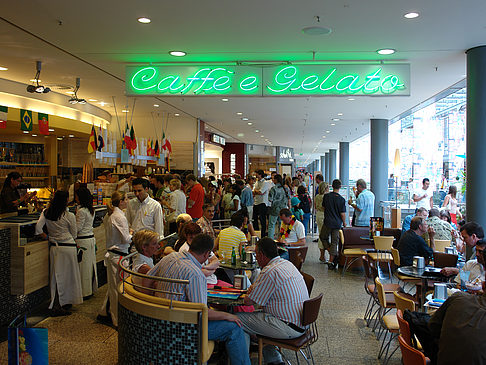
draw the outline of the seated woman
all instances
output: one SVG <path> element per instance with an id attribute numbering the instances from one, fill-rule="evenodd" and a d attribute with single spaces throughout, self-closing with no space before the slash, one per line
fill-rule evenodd
<path id="1" fill-rule="evenodd" d="M 185 242 L 179 246 L 176 243 L 176 248 L 178 248 L 178 252 L 188 251 L 193 239 L 199 234 L 202 233 L 202 229 L 198 224 L 191 222 L 184 224 L 183 230 L 183 234 L 185 238 Z M 212 251 L 209 258 L 202 266 L 202 271 L 206 277 L 208 285 L 213 285 L 217 284 L 218 280 L 214 274 L 216 270 L 219 266 L 219 261 Z"/>
<path id="2" fill-rule="evenodd" d="M 160 238 L 159 234 L 149 229 L 143 229 L 133 234 L 132 241 L 138 253 L 134 258 L 132 268 L 136 272 L 142 274 L 146 274 L 150 269 L 154 267 L 153 256 L 160 248 L 159 242 Z M 134 284 L 138 285 L 142 285 L 142 278 L 135 276 L 132 279 Z M 144 291 L 136 287 L 134 288 L 140 291 Z"/>

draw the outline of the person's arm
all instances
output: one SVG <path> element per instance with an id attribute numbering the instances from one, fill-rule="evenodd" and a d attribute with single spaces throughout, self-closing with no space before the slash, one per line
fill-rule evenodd
<path id="1" fill-rule="evenodd" d="M 248 231 L 250 234 L 250 236 L 257 236 L 257 235 L 253 227 L 252 223 L 248 223 Z"/>
<path id="2" fill-rule="evenodd" d="M 241 320 L 235 315 L 225 312 L 219 311 L 209 308 L 208 311 L 208 320 L 224 320 L 232 322 L 234 322 L 239 325 L 237 326 L 242 326 Z"/>
<path id="3" fill-rule="evenodd" d="M 445 267 L 441 269 L 441 274 L 448 277 L 453 275 L 457 275 L 459 273 L 459 269 L 454 267 Z"/>
<path id="4" fill-rule="evenodd" d="M 239 202 L 241 202 L 237 199 L 233 199 L 233 209 L 234 211 L 238 211 L 239 209 Z"/>
<path id="5" fill-rule="evenodd" d="M 432 210 L 433 206 L 433 196 L 431 196 L 430 199 L 430 207 Z"/>
<path id="6" fill-rule="evenodd" d="M 219 248 L 219 237 L 220 239 L 219 235 L 218 235 L 214 242 L 214 247 L 213 252 L 217 252 Z"/>
<path id="7" fill-rule="evenodd" d="M 126 215 L 125 213 L 126 219 L 127 221 L 129 226 L 133 225 L 134 213 L 131 208 L 131 204 L 130 200 L 127 204 Z"/>
<path id="8" fill-rule="evenodd" d="M 74 240 L 77 236 L 77 233 L 76 218 L 73 213 L 68 212 L 64 213 L 68 216 L 66 216 L 68 223 L 68 229 L 70 233 Z"/>
<path id="9" fill-rule="evenodd" d="M 450 196 L 448 195 L 446 195 L 443 202 L 442 207 L 447 207 L 448 203 L 449 205 Z"/>
<path id="10" fill-rule="evenodd" d="M 162 207 L 157 203 L 154 214 L 154 229 L 160 236 L 162 239 L 164 236 L 164 229 L 163 214 Z"/>
<path id="11" fill-rule="evenodd" d="M 437 310 L 431 317 L 428 323 L 428 326 L 430 331 L 432 335 L 435 339 L 439 339 L 440 337 L 442 326 L 443 321 L 447 311 L 448 307 L 455 298 L 452 296 L 446 300 Z"/>
<path id="12" fill-rule="evenodd" d="M 295 242 L 290 243 L 286 243 L 287 246 L 302 246 L 306 244 L 305 238 L 302 238 Z"/>
<path id="13" fill-rule="evenodd" d="M 426 197 L 426 195 L 424 195 L 419 197 L 415 192 L 412 197 L 412 199 L 414 202 L 418 202 Z"/>
<path id="14" fill-rule="evenodd" d="M 432 250 L 432 254 L 430 255 L 433 255 L 433 251 L 435 250 L 435 242 L 434 238 L 436 233 L 433 227 L 429 227 L 428 232 L 429 237 L 430 249 Z"/>
<path id="15" fill-rule="evenodd" d="M 44 214 L 44 212 L 43 210 L 36 224 L 35 229 L 35 233 L 36 235 L 40 235 L 44 240 L 47 239 L 47 234 L 44 233 L 43 230 L 44 225 L 45 227 L 46 221 Z"/>
<path id="16" fill-rule="evenodd" d="M 111 220 L 113 225 L 119 232 L 122 238 L 122 244 L 129 244 L 131 241 L 132 237 L 130 233 L 127 219 L 119 216 L 113 217 L 113 214 Z"/>
<path id="17" fill-rule="evenodd" d="M 341 219 L 343 223 L 343 227 L 346 227 L 346 214 L 347 213 L 344 212 L 340 213 Z"/>

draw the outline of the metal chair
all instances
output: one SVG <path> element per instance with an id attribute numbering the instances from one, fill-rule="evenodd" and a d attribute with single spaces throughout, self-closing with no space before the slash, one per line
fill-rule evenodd
<path id="1" fill-rule="evenodd" d="M 421 279 L 419 279 L 400 274 L 397 270 L 394 275 L 398 278 L 399 282 L 402 281 L 404 284 L 404 290 L 405 290 L 407 282 L 414 285 L 419 284 L 421 283 Z M 401 266 L 400 263 L 400 257 L 398 249 L 392 247 L 391 249 L 391 253 L 393 258 L 393 262 L 394 264 L 397 268 Z"/>
<path id="2" fill-rule="evenodd" d="M 388 355 L 392 341 L 396 338 L 399 332 L 399 327 L 396 315 L 386 315 L 392 308 L 396 308 L 396 304 L 394 300 L 390 300 L 391 298 L 385 294 L 383 285 L 378 276 L 375 280 L 376 288 L 380 305 L 380 309 L 378 315 L 379 322 L 382 326 L 382 330 L 378 335 L 378 340 L 381 336 L 381 332 L 384 334 L 378 356 L 379 360 L 384 354 L 384 364 L 386 364 L 390 358 L 398 348 L 396 348 Z M 390 335 L 387 342 L 387 333 Z"/>
<path id="3" fill-rule="evenodd" d="M 367 255 L 367 251 L 361 248 L 353 248 L 349 249 L 344 249 L 342 250 L 342 254 L 345 258 L 345 262 L 344 266 L 342 270 L 342 276 L 343 276 L 346 270 L 350 268 L 353 263 L 358 260 L 364 255 Z M 344 239 L 344 235 L 343 230 L 340 230 L 339 232 L 341 244 L 341 247 L 344 247 L 345 244 Z M 348 258 L 351 258 L 350 262 L 348 263 Z"/>
<path id="4" fill-rule="evenodd" d="M 374 261 L 378 263 L 383 262 L 388 264 L 389 273 L 390 277 L 390 281 L 392 281 L 391 261 L 393 261 L 393 257 L 391 253 L 391 249 L 393 244 L 394 238 L 393 236 L 374 236 L 373 239 L 375 247 L 375 252 L 371 252 L 367 255 Z"/>
<path id="5" fill-rule="evenodd" d="M 297 338 L 288 340 L 282 339 L 278 339 L 262 336 L 257 336 L 258 338 L 259 354 L 258 352 L 259 365 L 262 365 L 263 361 L 263 347 L 266 345 L 271 345 L 276 346 L 279 348 L 285 348 L 295 352 L 297 363 L 299 363 L 298 356 L 298 352 L 301 353 L 308 364 L 311 362 L 314 364 L 314 360 L 310 346 L 318 340 L 318 334 L 316 322 L 320 309 L 323 294 L 322 293 L 315 298 L 305 301 L 303 307 L 302 322 L 303 326 L 309 326 L 306 332 L 301 336 Z M 303 350 L 307 351 L 307 355 L 305 354 Z"/>

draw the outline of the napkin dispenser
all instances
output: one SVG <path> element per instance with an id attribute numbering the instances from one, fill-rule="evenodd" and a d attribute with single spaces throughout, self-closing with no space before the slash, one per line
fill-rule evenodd
<path id="1" fill-rule="evenodd" d="M 255 254 L 252 252 L 246 252 L 246 255 L 245 260 L 248 264 L 252 264 L 255 263 Z"/>
<path id="2" fill-rule="evenodd" d="M 435 283 L 434 286 L 434 299 L 445 300 L 448 298 L 447 285 L 443 283 Z"/>
<path id="3" fill-rule="evenodd" d="M 234 278 L 234 288 L 237 289 L 242 290 L 246 290 L 247 288 L 247 283 L 245 275 L 235 275 Z"/>
<path id="4" fill-rule="evenodd" d="M 417 269 L 424 269 L 425 267 L 425 261 L 424 257 L 420 256 L 414 256 L 413 259 L 413 267 Z"/>
<path id="5" fill-rule="evenodd" d="M 250 240 L 251 245 L 254 245 L 252 246 L 256 245 L 257 241 L 258 241 L 258 237 L 256 236 L 251 236 L 251 242 Z"/>

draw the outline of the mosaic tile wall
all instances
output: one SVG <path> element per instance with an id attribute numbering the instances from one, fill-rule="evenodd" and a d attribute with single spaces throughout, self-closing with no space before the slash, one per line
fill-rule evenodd
<path id="1" fill-rule="evenodd" d="M 47 287 L 38 290 L 28 295 L 10 295 L 10 287 L 11 283 L 10 278 L 10 260 L 11 256 L 10 247 L 10 229 L 0 229 L 0 304 L 0 328 L 3 330 L 15 317 L 36 307 L 47 301 L 50 297 L 49 288 Z"/>
<path id="2" fill-rule="evenodd" d="M 151 364 L 155 365 L 176 364 L 191 365 L 198 364 L 199 359 L 198 352 L 200 340 L 198 325 L 168 322 L 169 321 L 159 320 L 141 315 L 128 310 L 119 304 L 118 315 L 118 357 L 119 365 L 128 365 Z"/>

